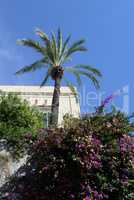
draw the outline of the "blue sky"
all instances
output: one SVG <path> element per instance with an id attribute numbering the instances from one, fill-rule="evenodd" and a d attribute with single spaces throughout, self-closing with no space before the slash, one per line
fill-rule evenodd
<path id="1" fill-rule="evenodd" d="M 133 82 L 134 67 L 134 0 L 83 0 L 63 0 L 25 0 L 21 1 L 15 0 L 2 0 L 0 8 L 0 84 L 30 84 L 35 85 L 40 84 L 43 77 L 43 71 L 38 72 L 17 77 L 14 74 L 15 71 L 27 64 L 31 63 L 37 59 L 40 56 L 32 50 L 18 45 L 16 44 L 16 40 L 20 38 L 29 38 L 38 39 L 34 34 L 34 28 L 39 27 L 48 33 L 52 30 L 56 31 L 59 25 L 63 31 L 65 36 L 71 33 L 72 35 L 72 41 L 84 37 L 86 40 L 86 45 L 89 51 L 84 54 L 79 54 L 74 56 L 73 63 L 79 63 L 95 65 L 99 69 L 102 71 L 103 75 L 101 82 L 101 92 L 105 92 L 104 97 L 119 89 L 127 85 L 129 86 L 130 107 L 130 111 L 134 111 L 134 106 L 133 102 L 134 98 L 134 80 Z M 88 81 L 84 80 L 85 87 L 86 92 L 95 91 L 91 84 Z M 117 97 L 117 104 L 122 105 L 123 97 Z M 88 111 L 89 107 L 82 105 L 82 111 Z M 82 93 L 82 88 L 78 90 Z"/>

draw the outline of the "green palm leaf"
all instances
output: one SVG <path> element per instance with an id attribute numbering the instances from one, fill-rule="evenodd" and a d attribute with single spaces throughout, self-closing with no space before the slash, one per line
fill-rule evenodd
<path id="1" fill-rule="evenodd" d="M 48 67 L 49 66 L 45 64 L 49 64 L 47 63 L 47 59 L 43 58 L 44 59 L 39 60 L 28 66 L 26 66 L 21 69 L 15 73 L 16 75 L 23 74 L 28 72 L 32 72 L 36 70 L 44 67 Z"/>
<path id="2" fill-rule="evenodd" d="M 62 33 L 59 27 L 58 32 L 58 39 L 57 37 L 58 45 L 58 53 L 60 57 L 62 50 Z"/>
<path id="3" fill-rule="evenodd" d="M 42 87 L 43 86 L 48 82 L 50 75 L 50 71 L 48 70 L 40 86 Z"/>
<path id="4" fill-rule="evenodd" d="M 90 72 L 91 72 L 100 77 L 102 76 L 101 72 L 97 69 L 87 65 L 77 65 L 72 68 L 79 69 L 85 69 L 89 71 Z"/>
<path id="5" fill-rule="evenodd" d="M 79 86 L 82 84 L 82 83 L 79 72 L 75 69 L 71 68 L 65 68 L 66 71 L 73 74 L 74 76 L 75 74 L 76 80 Z"/>
<path id="6" fill-rule="evenodd" d="M 80 40 L 76 42 L 72 45 L 71 46 L 66 53 L 66 58 L 67 58 L 72 54 L 78 51 L 86 51 L 87 50 L 83 45 L 85 41 L 86 40 L 81 39 L 83 40 Z"/>
<path id="7" fill-rule="evenodd" d="M 21 40 L 17 40 L 17 43 L 21 45 L 27 46 L 33 48 L 38 52 L 39 52 L 44 55 L 45 55 L 46 52 L 44 47 L 40 45 L 40 43 L 31 39 L 23 39 Z"/>
<path id="8" fill-rule="evenodd" d="M 44 47 L 46 55 L 49 59 L 51 64 L 53 64 L 55 61 L 53 47 L 51 46 L 51 42 L 49 38 L 46 33 L 45 33 L 41 30 L 40 29 L 36 29 L 36 34 L 39 35 L 40 38 L 44 41 L 45 45 L 45 47 Z"/>
<path id="9" fill-rule="evenodd" d="M 75 97 L 77 100 L 78 98 L 77 93 L 75 88 L 71 82 L 69 81 L 64 77 L 63 78 L 67 86 L 67 88 L 68 86 L 70 90 Z"/>
<path id="10" fill-rule="evenodd" d="M 66 56 L 68 48 L 68 44 L 70 40 L 71 36 L 70 34 L 66 39 L 64 43 L 63 44 L 62 50 L 60 55 L 59 56 L 59 64 L 63 63 L 66 59 L 67 61 Z"/>
<path id="11" fill-rule="evenodd" d="M 71 38 L 71 35 L 69 35 L 65 41 L 63 45 L 62 52 L 62 54 L 65 53 L 65 52 L 67 48 L 67 46 Z"/>
<path id="12" fill-rule="evenodd" d="M 75 42 L 71 45 L 70 49 L 73 49 L 78 47 L 84 44 L 86 42 L 84 41 L 86 40 L 82 39 L 80 40 L 79 40 Z"/>
<path id="13" fill-rule="evenodd" d="M 99 89 L 100 87 L 99 81 L 98 81 L 94 75 L 87 72 L 81 71 L 79 69 L 79 72 L 78 70 L 79 74 L 83 75 L 90 79 L 93 83 L 96 89 Z"/>
<path id="14" fill-rule="evenodd" d="M 57 63 L 58 52 L 57 45 L 56 38 L 54 33 L 52 32 L 51 34 L 52 36 L 51 49 L 53 53 L 54 61 L 56 65 Z"/>
<path id="15" fill-rule="evenodd" d="M 39 35 L 40 38 L 44 41 L 47 46 L 49 42 L 50 43 L 49 37 L 48 37 L 46 33 L 45 33 L 40 29 L 37 28 L 36 31 L 35 31 L 37 35 Z"/>

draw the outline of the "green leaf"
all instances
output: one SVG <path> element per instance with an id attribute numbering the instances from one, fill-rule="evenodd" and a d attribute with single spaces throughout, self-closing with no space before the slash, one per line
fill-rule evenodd
<path id="1" fill-rule="evenodd" d="M 48 42 L 49 44 L 50 42 L 49 38 L 46 33 L 44 33 L 41 29 L 37 28 L 35 32 L 36 32 L 36 34 L 40 36 L 40 38 L 44 41 L 47 46 Z"/>
<path id="2" fill-rule="evenodd" d="M 79 72 L 75 69 L 71 68 L 67 68 L 66 66 L 65 70 L 70 73 L 74 74 L 76 78 L 76 80 L 79 86 L 82 84 Z"/>
<path id="3" fill-rule="evenodd" d="M 76 52 L 83 51 L 81 52 L 86 51 L 88 50 L 83 46 L 80 46 L 72 49 L 69 49 L 66 54 L 66 58 L 65 56 L 66 60 L 68 57 L 71 57 L 69 56 Z"/>
<path id="4" fill-rule="evenodd" d="M 78 47 L 84 44 L 86 42 L 84 41 L 86 40 L 82 39 L 80 40 L 79 40 L 75 42 L 71 45 L 70 49 L 73 49 Z"/>
<path id="5" fill-rule="evenodd" d="M 39 60 L 28 66 L 26 66 L 21 69 L 15 73 L 16 75 L 23 74 L 27 72 L 32 72 L 36 70 L 44 67 L 48 67 L 49 66 L 45 64 L 49 64 L 47 63 L 47 59 L 43 58 L 44 59 Z"/>
<path id="6" fill-rule="evenodd" d="M 59 64 L 60 64 L 66 61 L 67 60 L 66 55 L 68 44 L 70 40 L 71 36 L 70 34 L 65 41 L 63 45 L 63 47 L 61 53 L 59 57 Z"/>
<path id="7" fill-rule="evenodd" d="M 64 53 L 67 48 L 67 46 L 71 38 L 71 35 L 69 35 L 65 41 L 62 49 L 62 55 Z"/>
<path id="8" fill-rule="evenodd" d="M 102 76 L 101 72 L 97 69 L 87 65 L 77 65 L 75 66 L 74 67 L 74 68 L 79 69 L 85 69 L 91 72 L 100 77 Z"/>
<path id="9" fill-rule="evenodd" d="M 66 84 L 69 88 L 74 96 L 75 96 L 76 100 L 78 100 L 78 98 L 76 90 L 72 83 L 69 81 L 64 77 L 63 78 Z"/>
<path id="10" fill-rule="evenodd" d="M 23 39 L 21 40 L 17 40 L 17 43 L 21 45 L 27 46 L 33 48 L 38 52 L 44 55 L 45 55 L 46 52 L 44 47 L 40 45 L 40 43 L 31 39 Z"/>
<path id="11" fill-rule="evenodd" d="M 58 32 L 58 40 L 57 38 L 58 44 L 58 49 L 59 57 L 61 55 L 62 51 L 62 33 L 59 27 Z"/>
<path id="12" fill-rule="evenodd" d="M 45 85 L 47 82 L 50 76 L 50 70 L 48 70 L 41 84 L 41 87 Z"/>
<path id="13" fill-rule="evenodd" d="M 100 87 L 99 81 L 97 80 L 95 76 L 89 73 L 82 71 L 79 70 L 78 72 L 82 75 L 87 76 L 85 77 L 89 78 L 89 81 L 90 79 L 93 83 L 96 89 L 99 89 Z"/>
<path id="14" fill-rule="evenodd" d="M 55 64 L 57 63 L 58 53 L 57 45 L 56 40 L 55 34 L 53 32 L 51 33 L 52 37 L 51 46 L 51 50 L 53 51 L 53 55 Z"/>
<path id="15" fill-rule="evenodd" d="M 66 58 L 70 56 L 72 54 L 78 51 L 86 51 L 87 50 L 83 45 L 85 41 L 84 39 L 80 40 L 79 40 L 72 44 L 71 46 L 66 53 Z"/>

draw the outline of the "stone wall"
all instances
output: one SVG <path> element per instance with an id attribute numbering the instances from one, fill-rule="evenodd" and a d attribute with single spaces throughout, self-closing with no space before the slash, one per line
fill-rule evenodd
<path id="1" fill-rule="evenodd" d="M 14 160 L 11 155 L 10 152 L 7 151 L 7 144 L 6 140 L 0 140 L 0 187 L 5 183 L 8 178 L 9 177 L 17 171 L 17 169 L 19 169 L 26 161 L 27 156 L 26 155 L 23 159 L 22 157 L 19 161 L 14 161 Z"/>

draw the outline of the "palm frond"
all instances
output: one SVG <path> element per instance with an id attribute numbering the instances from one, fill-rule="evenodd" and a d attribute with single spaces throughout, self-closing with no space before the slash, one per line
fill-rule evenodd
<path id="1" fill-rule="evenodd" d="M 50 42 L 49 38 L 46 33 L 44 33 L 41 29 L 37 28 L 35 31 L 38 36 L 39 34 L 39 37 L 46 43 L 44 44 L 48 44 Z"/>
<path id="2" fill-rule="evenodd" d="M 66 58 L 67 57 L 68 57 L 73 53 L 80 51 L 87 51 L 87 49 L 83 46 L 78 46 L 80 47 L 76 47 L 68 50 Z"/>
<path id="3" fill-rule="evenodd" d="M 59 27 L 58 32 L 58 36 L 57 40 L 58 44 L 58 53 L 60 57 L 62 50 L 62 33 Z"/>
<path id="4" fill-rule="evenodd" d="M 81 51 L 81 52 L 86 51 L 88 50 L 83 46 L 79 46 L 74 48 L 69 49 L 66 53 L 66 58 L 71 57 L 69 56 L 73 54 L 73 53 Z"/>
<path id="5" fill-rule="evenodd" d="M 69 81 L 64 77 L 63 78 L 67 86 L 70 90 L 77 100 L 78 100 L 78 98 L 76 90 L 72 83 Z"/>
<path id="6" fill-rule="evenodd" d="M 67 67 L 66 66 L 65 71 L 66 71 L 73 74 L 74 76 L 75 74 L 76 80 L 79 86 L 82 84 L 82 83 L 79 72 L 75 69 L 70 67 L 69 68 Z"/>
<path id="7" fill-rule="evenodd" d="M 57 44 L 55 35 L 52 31 L 51 33 L 52 37 L 51 46 L 51 50 L 53 53 L 55 63 L 56 63 L 58 54 Z"/>
<path id="8" fill-rule="evenodd" d="M 40 86 L 41 87 L 45 85 L 48 81 L 50 76 L 50 71 L 48 70 Z"/>
<path id="9" fill-rule="evenodd" d="M 71 45 L 70 49 L 73 49 L 78 47 L 84 44 L 86 42 L 84 41 L 86 40 L 82 39 L 80 40 L 79 40 L 75 42 Z"/>
<path id="10" fill-rule="evenodd" d="M 87 50 L 83 45 L 85 41 L 84 39 L 80 40 L 79 40 L 73 43 L 66 53 L 66 57 L 68 57 L 73 53 L 79 51 L 86 51 Z"/>
<path id="11" fill-rule="evenodd" d="M 17 43 L 21 45 L 27 46 L 33 48 L 38 52 L 39 52 L 44 55 L 45 55 L 46 52 L 44 47 L 40 45 L 40 43 L 31 39 L 23 39 L 21 40 L 17 40 Z"/>
<path id="12" fill-rule="evenodd" d="M 59 56 L 59 64 L 63 63 L 66 59 L 67 61 L 66 55 L 67 49 L 68 51 L 68 44 L 70 40 L 71 36 L 70 34 L 66 39 L 64 43 L 63 44 L 62 50 L 60 55 Z"/>
<path id="13" fill-rule="evenodd" d="M 43 58 L 44 59 L 39 60 L 28 66 L 26 66 L 21 69 L 14 74 L 18 75 L 23 74 L 28 72 L 32 72 L 36 70 L 44 67 L 48 67 L 49 66 L 45 64 L 49 64 L 47 63 L 47 59 Z"/>
<path id="14" fill-rule="evenodd" d="M 91 72 L 96 75 L 100 77 L 102 76 L 101 72 L 97 69 L 87 65 L 77 65 L 72 68 L 79 69 L 84 69 L 89 71 L 90 72 Z"/>
<path id="15" fill-rule="evenodd" d="M 40 37 L 44 42 L 46 46 L 47 47 L 44 47 L 46 55 L 49 59 L 51 64 L 53 64 L 55 62 L 53 49 L 51 45 L 51 42 L 47 34 L 42 31 L 43 30 L 37 29 L 36 30 L 36 34 L 40 36 Z"/>
<path id="16" fill-rule="evenodd" d="M 47 57 L 48 57 L 51 64 L 55 65 L 55 58 L 54 51 L 50 45 L 48 48 L 47 46 L 46 53 Z"/>
<path id="17" fill-rule="evenodd" d="M 87 72 L 82 71 L 78 70 L 79 74 L 82 75 L 83 75 L 90 79 L 93 83 L 96 89 L 99 89 L 100 87 L 99 81 L 98 81 L 94 75 Z"/>
<path id="18" fill-rule="evenodd" d="M 62 54 L 66 51 L 67 47 L 68 44 L 71 38 L 71 35 L 69 35 L 65 41 L 63 45 L 62 52 Z"/>

